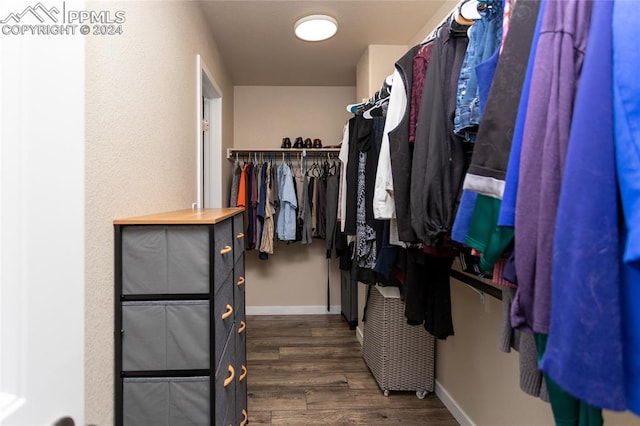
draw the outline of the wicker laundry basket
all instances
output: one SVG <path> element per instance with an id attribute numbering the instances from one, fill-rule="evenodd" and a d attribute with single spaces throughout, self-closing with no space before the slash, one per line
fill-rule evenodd
<path id="1" fill-rule="evenodd" d="M 392 287 L 376 287 L 372 288 L 368 304 L 364 328 L 363 349 L 363 356 L 365 361 L 380 387 L 386 396 L 392 391 L 415 391 L 418 398 L 424 398 L 428 392 L 432 392 L 434 388 L 434 369 L 435 338 L 421 326 L 413 326 L 407 325 L 404 315 L 404 303 L 400 298 L 399 289 Z"/>

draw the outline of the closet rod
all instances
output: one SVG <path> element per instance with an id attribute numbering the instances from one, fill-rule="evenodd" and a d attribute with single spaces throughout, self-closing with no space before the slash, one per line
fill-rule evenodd
<path id="1" fill-rule="evenodd" d="M 499 300 L 502 300 L 502 291 L 498 288 L 492 285 L 486 283 L 477 278 L 460 271 L 452 268 L 450 271 L 450 277 L 462 282 L 467 285 L 491 296 Z"/>
<path id="2" fill-rule="evenodd" d="M 297 154 L 301 153 L 305 156 L 319 156 L 330 153 L 335 154 L 339 153 L 340 148 L 303 148 L 299 149 L 289 148 L 290 149 L 280 148 L 267 149 L 261 148 L 250 149 L 238 148 L 227 148 L 227 160 L 234 160 L 236 154 L 244 155 L 258 153 L 290 153 Z"/>
<path id="3" fill-rule="evenodd" d="M 458 13 L 462 14 L 463 10 L 463 4 L 470 3 L 474 0 L 460 0 L 444 18 L 440 22 L 422 42 L 423 44 L 430 40 L 434 39 L 437 34 L 438 29 L 446 22 L 450 19 L 455 17 L 457 12 Z M 466 16 L 462 15 L 463 18 L 469 20 L 475 20 L 480 18 L 476 11 L 472 16 Z M 475 0 L 476 4 L 478 0 Z M 479 0 L 482 1 L 487 1 L 485 0 Z"/>

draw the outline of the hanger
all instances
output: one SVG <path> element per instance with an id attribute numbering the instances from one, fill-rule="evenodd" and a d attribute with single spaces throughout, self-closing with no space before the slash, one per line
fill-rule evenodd
<path id="1" fill-rule="evenodd" d="M 307 171 L 307 175 L 309 176 L 316 177 L 318 178 L 322 176 L 322 170 L 316 161 L 315 160 L 312 164 L 311 168 Z"/>
<path id="2" fill-rule="evenodd" d="M 322 177 L 326 180 L 327 177 L 330 176 L 330 167 L 331 167 L 330 163 L 328 159 L 327 159 L 323 161 L 322 168 Z"/>
<path id="3" fill-rule="evenodd" d="M 298 167 L 296 168 L 294 163 L 291 168 L 292 170 L 293 176 L 297 178 L 300 178 L 304 176 L 303 165 L 302 154 L 300 153 L 298 157 Z"/>
<path id="4" fill-rule="evenodd" d="M 443 26 L 447 23 L 455 20 L 455 13 L 459 5 L 454 8 L 436 27 L 429 35 L 429 36 L 422 41 L 421 45 L 427 44 L 439 37 Z"/>
<path id="5" fill-rule="evenodd" d="M 358 109 L 366 104 L 366 101 L 363 102 L 346 105 L 348 106 L 346 108 L 349 113 L 356 113 L 356 112 Z"/>
<path id="6" fill-rule="evenodd" d="M 380 89 L 375 93 L 373 97 L 365 101 L 359 103 L 351 104 L 347 105 L 347 111 L 354 114 L 362 113 L 368 107 L 374 105 L 379 100 L 384 98 L 388 98 L 391 92 L 392 85 L 393 81 L 393 74 L 386 76 Z"/>
<path id="7" fill-rule="evenodd" d="M 381 117 L 383 114 L 383 108 L 384 104 L 388 103 L 389 99 L 388 97 L 383 99 L 378 100 L 375 104 L 363 112 L 363 117 L 366 119 L 371 119 L 374 117 Z"/>
<path id="8" fill-rule="evenodd" d="M 481 19 L 481 14 L 480 16 L 479 9 L 480 5 L 479 0 L 463 0 L 454 11 L 454 20 L 459 24 L 465 26 L 471 26 L 476 20 Z"/>

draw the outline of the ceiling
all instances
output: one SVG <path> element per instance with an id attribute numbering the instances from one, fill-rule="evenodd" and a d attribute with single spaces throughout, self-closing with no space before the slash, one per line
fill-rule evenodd
<path id="1" fill-rule="evenodd" d="M 234 85 L 332 86 L 354 86 L 356 82 L 356 65 L 368 44 L 392 44 L 407 45 L 447 0 L 429 0 L 389 1 L 375 0 L 305 1 L 287 0 L 273 1 L 215 0 L 200 2 L 203 13 L 209 24 L 215 40 Z M 327 14 L 338 20 L 338 33 L 330 39 L 322 42 L 305 42 L 296 38 L 293 32 L 293 25 L 298 19 L 309 14 Z"/>

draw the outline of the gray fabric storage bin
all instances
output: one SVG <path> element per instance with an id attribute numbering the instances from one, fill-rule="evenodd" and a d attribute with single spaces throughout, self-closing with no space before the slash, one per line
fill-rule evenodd
<path id="1" fill-rule="evenodd" d="M 228 336 L 234 322 L 234 314 L 222 320 L 222 315 L 228 310 L 227 305 L 231 306 L 235 311 L 233 297 L 233 291 L 232 274 L 229 274 L 221 287 L 214 297 L 214 314 L 215 340 L 215 362 L 216 368 L 220 361 Z"/>
<path id="2" fill-rule="evenodd" d="M 170 426 L 177 426 L 206 425 L 210 424 L 210 380 L 207 376 L 200 378 L 187 378 L 180 380 L 169 381 L 170 395 Z"/>
<path id="3" fill-rule="evenodd" d="M 122 306 L 123 329 L 122 350 L 123 371 L 179 369 L 205 369 L 209 367 L 209 316 L 210 311 L 208 301 L 156 301 L 154 302 L 124 302 Z"/>
<path id="4" fill-rule="evenodd" d="M 122 311 L 122 367 L 125 371 L 148 370 L 160 370 L 166 368 L 166 347 L 167 343 L 166 316 L 165 304 L 154 302 L 128 302 L 123 304 Z"/>
<path id="5" fill-rule="evenodd" d="M 241 234 L 244 234 L 244 218 L 243 214 L 239 214 L 233 217 L 233 229 L 234 251 L 234 259 L 236 263 L 242 253 L 244 253 L 245 241 L 246 237 L 238 238 Z"/>
<path id="6" fill-rule="evenodd" d="M 208 226 L 126 226 L 122 231 L 123 294 L 207 293 L 209 289 L 209 269 L 210 265 L 209 230 Z"/>
<path id="7" fill-rule="evenodd" d="M 210 361 L 210 351 L 209 336 L 210 330 L 210 310 L 208 301 L 191 301 L 167 305 L 167 369 L 189 369 L 208 368 Z"/>
<path id="8" fill-rule="evenodd" d="M 230 218 L 214 225 L 214 239 L 215 239 L 213 256 L 214 260 L 215 281 L 217 285 L 231 273 L 234 263 L 234 257 L 233 250 L 235 237 L 233 236 L 232 219 Z M 225 254 L 221 254 L 221 251 L 227 247 L 227 246 L 231 248 L 231 252 Z M 214 293 L 218 291 L 215 288 Z"/>
<path id="9" fill-rule="evenodd" d="M 186 227 L 172 226 L 167 228 L 168 277 L 168 293 L 209 293 L 209 270 L 210 266 L 209 231 L 208 226 L 192 226 Z"/>
<path id="10" fill-rule="evenodd" d="M 215 425 L 226 425 L 240 423 L 235 421 L 236 409 L 235 405 L 236 389 L 238 378 L 241 373 L 236 367 L 235 358 L 235 336 L 236 332 L 234 328 L 225 343 L 220 362 L 215 374 Z M 225 388 L 224 382 L 229 376 L 229 366 L 234 368 L 234 378 Z"/>
<path id="11" fill-rule="evenodd" d="M 165 293 L 167 289 L 167 252 L 165 228 L 161 226 L 127 226 L 122 229 L 122 254 L 123 294 Z"/>
<path id="12" fill-rule="evenodd" d="M 244 308 L 245 304 L 245 290 L 246 284 L 237 285 L 240 279 L 245 277 L 244 262 L 244 254 L 236 262 L 234 268 L 234 276 L 233 280 L 234 294 L 234 303 L 236 307 L 236 314 L 235 316 L 237 324 L 241 320 L 245 320 Z"/>
<path id="13" fill-rule="evenodd" d="M 247 369 L 246 352 L 246 333 L 244 332 L 240 334 L 235 329 L 236 341 L 236 370 L 239 371 L 236 386 L 236 418 L 240 423 L 243 419 L 242 410 L 247 410 L 247 384 L 249 373 L 247 370 L 247 375 L 243 380 L 239 380 L 242 373 L 242 365 Z"/>
<path id="14" fill-rule="evenodd" d="M 188 378 L 125 378 L 123 382 L 123 417 L 125 426 L 148 426 L 165 425 L 176 426 L 199 425 L 208 425 L 210 416 L 210 381 L 208 377 L 190 377 Z"/>

